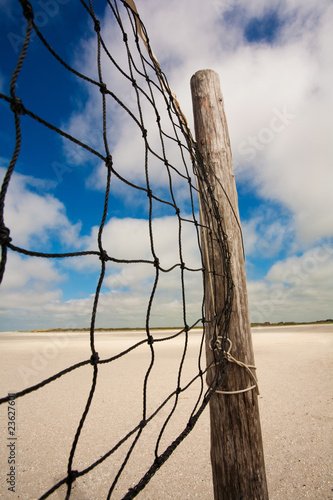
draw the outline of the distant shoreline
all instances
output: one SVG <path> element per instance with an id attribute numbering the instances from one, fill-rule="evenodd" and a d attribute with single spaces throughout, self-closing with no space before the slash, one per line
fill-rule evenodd
<path id="1" fill-rule="evenodd" d="M 258 327 L 270 327 L 292 326 L 313 325 L 333 324 L 333 319 L 328 319 L 326 320 L 322 320 L 307 322 L 284 322 L 272 323 L 268 322 L 260 323 L 251 323 L 251 328 Z"/>
<path id="2" fill-rule="evenodd" d="M 268 322 L 260 323 L 251 323 L 251 328 L 262 327 L 274 327 L 293 326 L 314 325 L 318 325 L 333 324 L 333 319 L 329 319 L 325 320 L 321 320 L 309 322 L 284 322 L 272 323 Z M 85 327 L 81 328 L 58 328 L 40 329 L 24 330 L 22 331 L 16 330 L 17 333 L 38 333 L 61 332 L 79 332 L 90 331 L 90 327 Z M 111 328 L 95 328 L 94 331 L 97 332 L 112 332 L 127 331 L 138 332 L 147 330 L 143 327 L 121 327 L 119 328 L 113 327 Z M 185 327 L 170 326 L 168 327 L 151 327 L 150 330 L 158 331 L 171 330 L 181 330 Z M 202 326 L 196 326 L 190 329 L 193 330 L 198 330 L 202 329 Z"/>

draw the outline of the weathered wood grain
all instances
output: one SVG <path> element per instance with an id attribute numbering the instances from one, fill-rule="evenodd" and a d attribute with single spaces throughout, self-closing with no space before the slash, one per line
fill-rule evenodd
<path id="1" fill-rule="evenodd" d="M 196 73 L 191 80 L 191 84 L 196 140 L 198 148 L 202 156 L 206 176 L 198 174 L 199 190 L 208 189 L 203 184 L 203 176 L 207 178 L 212 190 L 227 238 L 227 249 L 230 253 L 230 264 L 227 270 L 224 260 L 226 249 L 204 229 L 201 234 L 205 269 L 209 270 L 205 275 L 205 316 L 210 321 L 207 327 L 206 349 L 207 365 L 215 358 L 209 344 L 217 325 L 213 320 L 216 312 L 222 308 L 227 297 L 226 278 L 230 270 L 233 285 L 232 310 L 227 332 L 219 332 L 227 335 L 232 342 L 232 357 L 249 365 L 254 365 L 254 357 L 249 319 L 244 256 L 241 229 L 239 219 L 238 200 L 233 169 L 230 142 L 219 78 L 215 71 L 205 70 Z M 233 395 L 216 393 L 210 403 L 211 439 L 211 455 L 215 500 L 264 499 L 268 497 L 257 394 L 255 390 Z M 228 362 L 226 376 L 219 390 L 232 391 L 248 388 L 254 383 L 245 369 Z M 201 196 L 201 224 L 206 227 L 209 208 L 205 200 Z M 215 378 L 214 367 L 208 371 L 207 382 L 210 386 Z M 217 225 L 212 232 L 218 231 Z M 222 329 L 225 323 L 221 321 Z"/>

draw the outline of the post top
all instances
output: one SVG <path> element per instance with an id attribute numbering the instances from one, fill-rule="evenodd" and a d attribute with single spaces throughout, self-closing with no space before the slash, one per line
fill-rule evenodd
<path id="1" fill-rule="evenodd" d="M 198 79 L 205 78 L 214 77 L 219 79 L 219 75 L 218 74 L 215 70 L 209 69 L 202 69 L 204 70 L 199 70 L 191 77 L 191 81 L 196 78 L 200 78 Z"/>

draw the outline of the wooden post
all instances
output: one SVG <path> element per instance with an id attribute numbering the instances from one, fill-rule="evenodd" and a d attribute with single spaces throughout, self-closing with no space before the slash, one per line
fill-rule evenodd
<path id="1" fill-rule="evenodd" d="M 215 341 L 217 326 L 228 331 L 220 331 L 219 335 L 227 336 L 231 343 L 225 341 L 226 346 L 232 346 L 230 354 L 237 360 L 249 365 L 254 365 L 254 358 L 248 309 L 245 268 L 241 230 L 239 219 L 238 200 L 232 164 L 231 148 L 220 85 L 219 76 L 214 71 L 204 70 L 196 73 L 191 79 L 191 83 L 196 139 L 197 146 L 202 156 L 204 173 L 198 172 L 202 244 L 205 270 L 206 359 L 209 366 L 214 360 L 214 352 L 212 348 L 212 341 L 215 331 Z M 268 498 L 257 392 L 255 388 L 247 391 L 234 394 L 215 393 L 210 402 L 211 444 L 211 457 L 215 500 L 264 500 Z M 253 386 L 253 380 L 245 368 L 232 362 L 228 362 L 224 380 L 219 389 L 224 392 L 237 391 Z M 208 191 L 217 202 L 215 207 L 222 222 L 225 235 L 219 239 L 206 229 L 214 207 L 210 206 L 205 195 Z M 221 319 L 225 302 L 228 298 L 225 281 L 228 277 L 228 271 L 232 280 L 232 306 L 229 318 Z M 221 247 L 223 240 L 227 242 L 230 259 L 228 264 L 224 263 Z M 207 382 L 210 387 L 215 379 L 217 369 L 213 366 L 207 373 Z M 215 232 L 220 230 L 215 221 Z"/>

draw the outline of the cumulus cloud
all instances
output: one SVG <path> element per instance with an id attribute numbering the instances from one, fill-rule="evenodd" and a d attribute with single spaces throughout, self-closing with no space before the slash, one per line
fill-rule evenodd
<path id="1" fill-rule="evenodd" d="M 197 70 L 209 67 L 219 72 L 230 132 L 237 183 L 256 193 L 260 208 L 243 220 L 245 247 L 249 259 L 279 259 L 261 280 L 250 280 L 248 288 L 253 321 L 306 320 L 329 316 L 329 278 L 332 274 L 332 255 L 320 241 L 333 233 L 331 188 L 333 184 L 332 143 L 327 132 L 330 128 L 328 113 L 333 101 L 331 56 L 333 9 L 330 1 L 300 0 L 246 2 L 242 0 L 211 0 L 203 4 L 197 0 L 182 2 L 174 0 L 156 5 L 156 0 L 147 0 L 137 5 L 150 37 L 151 44 L 193 130 L 190 78 Z M 84 238 L 80 236 L 81 223 L 69 221 L 63 203 L 50 193 L 49 187 L 30 177 L 17 175 L 13 179 L 6 202 L 5 220 L 15 244 L 22 246 L 50 245 L 56 236 L 61 245 L 74 248 L 96 248 L 97 226 Z M 60 288 L 64 274 L 99 272 L 100 260 L 88 257 L 64 262 L 57 266 L 45 263 L 38 270 L 30 259 L 8 260 L 12 275 L 5 283 L 8 294 L 29 316 L 33 297 L 40 306 L 40 314 L 65 327 L 69 321 L 79 325 L 89 320 L 94 289 L 83 298 L 63 299 Z M 98 311 L 99 326 L 136 326 L 144 321 L 156 271 L 152 264 L 117 264 L 109 262 Z M 145 151 L 140 128 L 117 102 L 109 98 L 107 109 L 107 133 L 115 168 L 123 177 L 146 188 Z M 133 213 L 124 219 L 113 217 L 107 219 L 103 235 L 103 244 L 109 255 L 119 259 L 154 260 L 148 224 L 145 218 L 134 219 Z M 103 79 L 140 122 L 138 99 L 141 107 L 143 124 L 147 126 L 149 143 L 156 154 L 163 157 L 163 150 L 154 112 L 142 90 L 149 93 L 146 80 L 136 72 L 135 78 L 142 89 L 136 93 L 130 81 L 117 69 L 107 56 L 103 54 Z M 62 127 L 104 155 L 102 133 L 101 94 L 98 87 L 84 85 L 76 97 L 76 107 Z M 169 273 L 161 273 L 152 312 L 155 323 L 179 323 L 182 319 L 182 302 L 179 266 Z M 178 217 L 159 212 L 155 204 L 153 248 L 164 269 L 180 263 Z M 105 189 L 105 168 L 100 160 L 64 141 L 64 154 L 70 165 L 93 164 L 85 186 L 99 190 Z M 96 36 L 91 25 L 71 62 L 79 70 L 98 80 L 96 65 Z M 129 73 L 128 60 L 122 35 L 108 11 L 102 20 L 102 33 L 120 68 Z M 181 242 L 184 262 L 188 267 L 201 268 L 193 224 L 182 223 Z M 196 316 L 201 307 L 202 282 L 200 272 L 186 274 L 188 312 Z M 151 186 L 155 193 L 164 193 L 169 181 L 166 170 L 149 152 L 148 165 Z M 172 171 L 172 181 L 177 204 L 186 211 L 187 182 Z M 256 40 L 249 40 L 249 30 L 266 20 L 274 16 L 275 27 L 270 40 L 258 31 Z M 174 143 L 164 137 L 168 160 L 183 173 L 183 164 Z M 127 191 L 121 181 L 113 181 L 112 187 L 119 196 L 126 197 L 130 208 L 143 201 Z M 163 97 L 157 93 L 156 102 L 165 130 L 170 132 L 170 127 Z M 29 286 L 33 286 L 31 296 L 19 294 Z M 23 269 L 22 276 L 15 272 L 16 266 Z M 134 55 L 136 66 L 141 59 Z M 125 30 L 131 31 L 125 20 Z"/>
<path id="2" fill-rule="evenodd" d="M 45 247 L 49 249 L 51 244 L 51 240 L 55 238 L 61 245 L 77 249 L 80 244 L 79 234 L 81 227 L 81 222 L 73 224 L 69 221 L 64 204 L 58 199 L 48 192 L 53 185 L 50 181 L 45 181 L 20 174 L 14 173 L 11 180 L 6 197 L 5 210 L 4 214 L 6 226 L 11 230 L 10 235 L 15 246 L 29 247 L 33 250 L 38 249 L 42 251 L 41 246 Z M 0 166 L 0 179 L 2 180 L 6 170 Z"/>
<path id="3" fill-rule="evenodd" d="M 140 5 L 140 14 L 147 27 L 153 48 L 170 82 L 193 129 L 192 110 L 189 83 L 192 74 L 199 69 L 210 67 L 220 74 L 231 138 L 236 175 L 239 182 L 251 183 L 252 187 L 262 199 L 274 200 L 290 210 L 297 237 L 310 244 L 323 237 L 332 234 L 333 199 L 328 190 L 333 181 L 330 159 L 333 155 L 332 144 L 326 133 L 329 127 L 327 107 L 333 100 L 331 81 L 333 76 L 330 62 L 331 30 L 333 11 L 330 2 L 271 2 L 269 8 L 266 1 L 252 3 L 240 1 L 215 0 L 206 3 L 204 10 L 198 0 L 192 1 L 190 9 L 188 4 L 171 1 L 156 8 L 152 0 Z M 144 182 L 144 159 L 143 142 L 135 124 L 115 101 L 110 109 L 115 120 L 109 123 L 115 161 L 120 173 L 137 182 Z M 111 63 L 105 64 L 104 79 L 137 117 L 137 97 L 131 85 Z M 250 44 L 246 38 L 246 27 L 252 20 L 267 21 L 270 14 L 278 18 L 274 44 L 262 41 Z M 106 38 L 118 56 L 117 63 L 126 71 L 123 42 L 118 30 L 105 29 L 113 23 L 107 14 L 104 23 Z M 158 149 L 157 130 L 151 108 L 141 94 L 140 100 L 152 143 Z M 87 115 L 95 117 L 97 107 L 94 97 L 88 100 L 87 108 L 78 116 L 73 114 L 72 120 L 82 132 L 87 129 Z M 165 171 L 153 164 L 150 173 L 152 182 L 166 183 Z M 94 51 L 90 49 L 81 64 L 84 71 L 92 66 Z M 165 105 L 160 103 L 158 112 L 163 112 Z M 95 175 L 97 188 L 102 186 Z M 171 23 L 173 27 L 172 37 L 169 30 Z"/>
<path id="4" fill-rule="evenodd" d="M 270 2 L 269 8 L 266 2 L 230 2 L 222 0 L 208 2 L 203 10 L 197 1 L 191 2 L 191 10 L 185 3 L 172 9 L 172 2 L 156 12 L 148 1 L 142 8 L 143 17 L 147 22 L 155 50 L 163 64 L 169 64 L 168 76 L 190 122 L 192 114 L 189 92 L 189 79 L 195 71 L 209 66 L 220 74 L 228 120 L 236 172 L 238 181 L 250 183 L 261 198 L 281 202 L 292 214 L 297 237 L 310 244 L 322 237 L 332 234 L 333 199 L 328 190 L 333 181 L 333 171 L 331 167 L 332 143 L 326 134 L 329 128 L 327 106 L 332 105 L 332 70 L 330 46 L 333 9 L 330 2 Z M 273 44 L 261 42 L 249 43 L 245 37 L 246 24 L 253 19 L 262 19 L 271 12 L 275 12 L 279 20 L 278 32 Z M 174 33 L 172 38 L 162 19 L 163 14 L 173 17 Z M 195 44 L 200 42 L 200 50 Z"/>
<path id="5" fill-rule="evenodd" d="M 48 318 L 43 313 L 50 303 L 61 300 L 62 295 L 61 284 L 66 277 L 58 271 L 53 263 L 48 260 L 22 257 L 14 253 L 9 252 L 7 257 L 6 270 L 0 289 L 0 316 L 2 319 L 2 329 L 16 329 L 20 323 L 22 329 L 32 328 L 31 323 L 46 322 Z"/>
<path id="6" fill-rule="evenodd" d="M 177 216 L 156 218 L 152 220 L 153 236 L 152 243 L 150 237 L 148 220 L 127 218 L 123 219 L 111 218 L 106 225 L 102 238 L 103 247 L 111 258 L 139 261 L 145 260 L 149 262 L 130 262 L 125 264 L 108 262 L 99 309 L 99 322 L 105 324 L 117 324 L 117 320 L 123 326 L 143 325 L 150 298 L 156 278 L 156 269 L 153 263 L 154 259 L 153 252 L 159 260 L 159 265 L 162 269 L 159 273 L 152 311 L 152 321 L 155 325 L 162 326 L 167 317 L 168 324 L 181 325 L 183 306 L 181 271 L 180 267 L 181 259 L 185 263 L 184 282 L 186 289 L 186 307 L 192 319 L 195 315 L 197 320 L 201 315 L 202 289 L 202 277 L 200 252 L 198 246 L 196 229 L 193 223 L 183 221 L 180 225 Z M 89 246 L 92 246 L 96 238 L 97 228 L 93 228 Z M 179 237 L 182 241 L 179 248 Z"/>
<path id="7" fill-rule="evenodd" d="M 323 241 L 300 256 L 291 256 L 275 263 L 271 268 L 263 280 L 251 281 L 248 284 L 251 318 L 251 322 L 278 321 L 314 321 L 318 319 L 330 319 L 332 315 L 331 286 L 333 275 L 333 250 L 332 241 L 328 239 Z"/>
<path id="8" fill-rule="evenodd" d="M 6 227 L 10 228 L 10 235 L 14 245 L 30 250 L 44 252 L 52 252 L 55 244 L 58 253 L 64 250 L 77 251 L 85 242 L 80 237 L 81 222 L 73 224 L 68 218 L 63 203 L 49 192 L 55 185 L 51 182 L 23 175 L 14 172 L 9 185 L 5 201 L 4 219 Z M 66 267 L 55 260 L 33 257 L 22 256 L 9 250 L 8 252 L 5 272 L 0 291 L 0 314 L 3 318 L 2 328 L 14 328 L 10 325 L 21 324 L 22 329 L 28 328 L 39 321 L 44 324 L 52 323 L 53 318 L 46 313 L 46 309 L 50 304 L 60 302 L 63 296 L 62 288 L 67 281 Z M 0 166 L 0 175 L 1 181 L 5 173 L 5 169 Z"/>
<path id="9" fill-rule="evenodd" d="M 271 258 L 279 255 L 279 254 L 289 242 L 288 233 L 292 229 L 286 225 L 284 220 L 280 220 L 274 212 L 269 215 L 265 209 L 266 208 L 261 208 L 261 213 L 253 216 L 248 220 L 242 221 L 242 227 L 245 250 L 247 257 Z"/>
<path id="10" fill-rule="evenodd" d="M 160 271 L 151 311 L 151 324 L 155 326 L 163 326 L 167 317 L 169 325 L 183 325 L 183 306 L 181 258 L 189 270 L 185 269 L 183 279 L 186 290 L 185 300 L 188 323 L 196 321 L 201 317 L 202 285 L 201 261 L 197 240 L 197 233 L 193 223 L 182 221 L 180 225 L 178 218 L 174 216 L 153 219 L 153 240 L 151 244 L 148 219 L 121 219 L 111 218 L 105 226 L 102 240 L 103 246 L 110 257 L 118 259 L 150 261 L 146 263 L 119 263 L 107 262 L 106 274 L 98 307 L 97 326 L 144 326 L 154 283 L 156 279 L 153 251 L 159 260 L 159 264 L 165 271 Z M 37 310 L 40 324 L 49 324 L 66 328 L 88 324 L 90 320 L 94 293 L 96 289 L 96 281 L 91 280 L 91 293 L 88 297 L 65 300 L 59 286 L 68 287 L 70 279 L 75 281 L 75 273 L 85 274 L 98 273 L 100 266 L 100 259 L 92 257 L 82 257 L 60 261 L 57 266 L 48 260 L 33 258 L 23 258 L 10 252 L 2 290 L 1 310 L 11 319 L 15 308 L 17 315 L 17 319 L 25 317 L 28 324 L 34 323 L 33 313 Z M 87 249 L 96 249 L 98 227 L 95 227 L 84 241 Z M 181 241 L 181 251 L 179 245 L 179 237 Z"/>
<path id="11" fill-rule="evenodd" d="M 31 280 L 41 282 L 48 282 L 50 281 L 57 282 L 61 281 L 61 277 L 54 267 L 52 262 L 44 259 L 40 260 L 30 257 L 24 258 L 17 254 L 10 252 L 8 258 L 6 266 L 7 270 L 4 277 L 1 290 L 9 291 L 9 290 L 17 288 L 22 288 L 27 286 Z"/>

